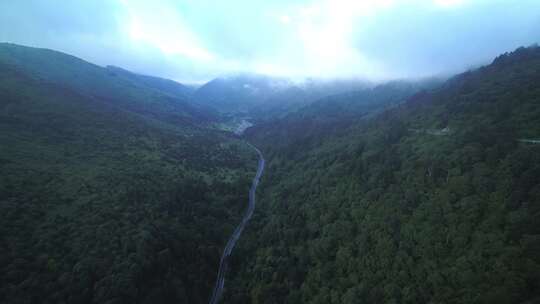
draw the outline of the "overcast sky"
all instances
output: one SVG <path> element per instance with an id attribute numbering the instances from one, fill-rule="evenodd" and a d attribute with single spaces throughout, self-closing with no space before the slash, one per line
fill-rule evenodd
<path id="1" fill-rule="evenodd" d="M 226 73 L 251 72 L 299 78 L 304 77 L 366 77 L 372 79 L 416 77 L 458 72 L 470 67 L 489 62 L 495 55 L 540 41 L 540 0 L 244 0 L 75 0 L 0 0 L 0 41 L 54 49 L 66 52 L 101 65 L 115 65 L 142 73 L 166 77 L 186 82 L 201 82 Z"/>

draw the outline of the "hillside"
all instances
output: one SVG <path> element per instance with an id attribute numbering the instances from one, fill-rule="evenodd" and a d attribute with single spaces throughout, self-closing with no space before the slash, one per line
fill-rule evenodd
<path id="1" fill-rule="evenodd" d="M 170 123 L 183 125 L 184 127 L 204 125 L 216 119 L 210 112 L 190 101 L 191 90 L 183 85 L 167 80 L 146 76 L 139 75 L 120 69 L 112 67 L 103 68 L 67 54 L 47 49 L 39 49 L 5 43 L 0 43 L 0 64 L 12 66 L 30 76 L 43 82 L 57 85 L 75 91 L 85 96 L 95 98 L 123 109 Z"/>
<path id="2" fill-rule="evenodd" d="M 258 123 L 256 128 L 247 129 L 247 136 L 264 137 L 265 141 L 273 143 L 269 149 L 279 149 L 290 146 L 301 146 L 305 148 L 320 144 L 324 139 L 337 136 L 347 132 L 349 127 L 359 122 L 398 105 L 413 95 L 423 90 L 436 87 L 441 84 L 437 81 L 429 80 L 422 81 L 395 81 L 381 84 L 372 88 L 367 88 L 329 96 L 316 101 L 284 116 Z"/>
<path id="3" fill-rule="evenodd" d="M 110 73 L 108 74 L 115 74 L 111 76 L 121 76 L 139 84 L 143 84 L 147 86 L 148 89 L 156 90 L 162 93 L 168 94 L 171 96 L 179 98 L 186 100 L 192 97 L 195 91 L 195 89 L 172 80 L 156 77 L 138 74 L 129 71 L 115 66 L 106 66 L 106 68 Z"/>
<path id="4" fill-rule="evenodd" d="M 263 150 L 268 160 L 267 173 L 261 185 L 263 190 L 256 214 L 234 257 L 226 303 L 358 303 L 359 299 L 367 303 L 535 303 L 540 301 L 540 145 L 518 140 L 523 138 L 540 139 L 540 47 L 529 47 L 499 56 L 490 65 L 454 77 L 439 87 L 416 94 L 400 105 L 369 119 L 359 119 L 331 136 L 304 136 L 306 129 L 281 127 L 278 120 L 274 128 L 263 126 L 253 128 L 247 135 Z M 283 129 L 290 132 L 288 140 L 282 140 Z M 306 130 L 318 130 L 316 122 Z M 317 113 L 324 118 L 325 110 Z"/>
<path id="5" fill-rule="evenodd" d="M 251 178 L 256 170 L 256 153 L 243 142 L 221 132 L 203 128 L 198 121 L 208 115 L 194 110 L 171 92 L 165 92 L 146 80 L 144 87 L 133 75 L 123 76 L 115 70 L 116 76 L 109 76 L 110 70 L 91 65 L 73 57 L 51 51 L 2 45 L 0 51 L 0 215 L 0 303 L 206 303 L 212 288 L 222 249 L 244 210 Z"/>

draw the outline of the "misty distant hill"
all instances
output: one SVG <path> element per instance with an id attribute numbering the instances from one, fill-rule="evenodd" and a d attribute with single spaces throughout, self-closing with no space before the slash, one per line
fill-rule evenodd
<path id="1" fill-rule="evenodd" d="M 349 127 L 386 110 L 393 108 L 419 92 L 440 86 L 441 81 L 434 79 L 428 79 L 419 81 L 394 81 L 367 88 L 332 95 L 319 99 L 281 117 L 262 122 L 255 126 L 252 130 L 248 130 L 248 135 L 256 133 L 261 135 L 265 134 L 269 136 L 282 139 L 274 142 L 274 147 L 287 144 L 291 142 L 300 145 L 306 145 L 310 139 L 318 142 L 329 136 L 335 136 L 346 133 Z"/>
<path id="2" fill-rule="evenodd" d="M 302 82 L 294 82 L 288 79 L 252 74 L 244 74 L 233 76 L 217 78 L 201 86 L 194 94 L 195 101 L 212 107 L 224 113 L 243 113 L 261 119 L 265 119 L 282 116 L 326 96 L 357 90 L 370 86 L 370 82 L 358 80 L 319 80 L 309 79 Z"/>
<path id="3" fill-rule="evenodd" d="M 113 66 L 105 66 L 110 72 L 110 76 L 120 76 L 133 81 L 140 84 L 146 84 L 149 89 L 157 90 L 163 93 L 180 98 L 187 99 L 192 98 L 196 88 L 186 85 L 182 84 L 172 80 L 158 77 L 143 75 L 132 72 L 119 67 Z"/>

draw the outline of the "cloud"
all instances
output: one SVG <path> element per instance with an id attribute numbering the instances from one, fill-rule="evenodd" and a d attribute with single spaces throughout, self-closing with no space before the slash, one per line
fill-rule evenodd
<path id="1" fill-rule="evenodd" d="M 497 0 L 484 1 L 480 0 L 474 1 L 470 0 L 450 9 L 441 9 L 426 4 L 410 6 L 403 3 L 390 10 L 383 12 L 369 22 L 364 22 L 355 36 L 356 49 L 360 50 L 371 60 L 379 62 L 388 75 L 396 77 L 421 76 L 436 74 L 458 72 L 472 65 L 484 64 L 499 54 L 524 45 L 529 45 L 540 40 L 540 3 L 535 0 L 523 0 L 518 2 Z"/>
<path id="2" fill-rule="evenodd" d="M 169 7 L 162 6 L 158 3 L 150 10 L 143 6 L 139 7 L 131 2 L 125 0 L 121 2 L 127 15 L 127 19 L 129 36 L 134 42 L 146 44 L 158 48 L 165 54 L 169 56 L 182 56 L 190 60 L 206 62 L 211 62 L 216 57 L 202 46 L 200 40 L 189 28 L 183 21 L 181 16 L 173 9 Z"/>
<path id="3" fill-rule="evenodd" d="M 284 24 L 290 24 L 291 20 L 291 18 L 287 15 L 283 15 L 279 17 L 279 21 Z"/>
<path id="4" fill-rule="evenodd" d="M 291 34 L 285 42 L 295 46 L 291 49 L 300 50 L 290 64 L 296 65 L 300 62 L 301 66 L 299 73 L 303 73 L 318 77 L 336 77 L 342 74 L 351 74 L 355 72 L 359 74 L 370 74 L 370 76 L 377 77 L 376 63 L 368 60 L 354 45 L 354 30 L 358 19 L 374 15 L 380 10 L 389 9 L 395 1 L 384 1 L 367 0 L 363 1 L 345 0 L 319 1 L 300 6 L 296 9 L 294 15 L 295 22 Z M 286 59 L 291 58 L 290 54 L 285 54 Z"/>
<path id="5" fill-rule="evenodd" d="M 450 7 L 454 7 L 462 5 L 465 1 L 463 0 L 434 0 L 434 3 L 439 6 L 442 7 L 448 8 Z"/>
<path id="6" fill-rule="evenodd" d="M 540 41 L 540 2 L 536 0 L 280 0 L 223 1 L 203 0 L 87 0 L 71 1 L 49 0 L 22 0 L 18 1 L 0 1 L 0 40 L 61 50 L 102 65 L 113 64 L 137 71 L 187 81 L 201 81 L 226 73 L 253 71 L 281 76 L 304 77 L 365 77 L 376 79 L 399 77 L 413 77 L 460 71 L 468 66 L 486 62 L 499 53 Z"/>

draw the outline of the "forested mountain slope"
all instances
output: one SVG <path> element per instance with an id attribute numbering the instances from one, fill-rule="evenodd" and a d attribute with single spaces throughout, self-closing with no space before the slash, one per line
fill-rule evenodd
<path id="1" fill-rule="evenodd" d="M 99 99 L 103 102 L 108 103 L 117 107 L 171 123 L 180 124 L 184 127 L 208 123 L 216 118 L 211 112 L 204 109 L 190 101 L 191 90 L 180 84 L 168 80 L 134 74 L 127 71 L 112 67 L 105 68 L 95 65 L 73 56 L 52 50 L 34 48 L 0 42 L 0 63 L 14 67 L 41 82 L 53 84 L 76 91 L 82 95 Z"/>
<path id="2" fill-rule="evenodd" d="M 383 111 L 394 107 L 420 91 L 440 86 L 440 81 L 434 80 L 424 80 L 422 81 L 394 81 L 378 85 L 373 88 L 367 88 L 329 96 L 318 100 L 284 117 L 259 123 L 256 128 L 247 129 L 247 137 L 254 136 L 258 138 L 265 138 L 264 142 L 271 142 L 270 149 L 281 149 L 285 147 L 291 151 L 295 150 L 294 146 L 301 146 L 305 148 L 318 145 L 327 138 L 337 136 L 347 132 L 347 128 L 362 120 L 373 116 Z"/>
<path id="3" fill-rule="evenodd" d="M 251 179 L 256 169 L 256 153 L 244 143 L 220 132 L 201 127 L 193 121 L 202 117 L 196 112 L 192 112 L 173 96 L 125 80 L 116 81 L 103 70 L 62 54 L 40 57 L 52 51 L 13 47 L 24 53 L 25 58 L 41 58 L 35 62 L 6 62 L 3 52 L 0 59 L 0 303 L 206 303 L 213 285 L 221 251 L 244 209 Z M 39 73 L 31 67 L 38 63 Z M 124 100 L 139 94 L 137 99 Z"/>
<path id="4" fill-rule="evenodd" d="M 122 77 L 127 78 L 141 85 L 143 84 L 147 86 L 147 88 L 157 90 L 162 93 L 168 94 L 180 98 L 187 99 L 192 98 L 195 91 L 195 89 L 185 85 L 179 83 L 172 80 L 166 79 L 134 73 L 116 66 L 107 66 L 106 69 L 109 70 L 109 74 L 113 76 L 117 76 L 121 75 Z"/>
<path id="5" fill-rule="evenodd" d="M 439 88 L 419 93 L 400 106 L 384 112 L 369 120 L 358 120 L 338 136 L 325 137 L 321 142 L 315 136 L 301 145 L 293 140 L 304 136 L 292 134 L 286 144 L 276 144 L 281 135 L 265 127 L 252 129 L 249 135 L 262 149 L 269 161 L 257 212 L 235 254 L 226 297 L 228 303 L 538 303 L 540 295 L 540 145 L 520 142 L 520 138 L 540 138 L 540 47 L 530 47 L 500 56 L 490 65 L 452 78 Z M 304 130 L 299 128 L 288 131 L 302 134 Z M 278 125 L 274 130 L 283 132 Z"/>

